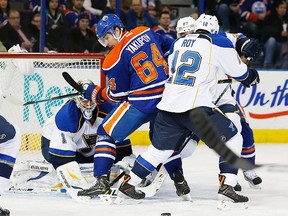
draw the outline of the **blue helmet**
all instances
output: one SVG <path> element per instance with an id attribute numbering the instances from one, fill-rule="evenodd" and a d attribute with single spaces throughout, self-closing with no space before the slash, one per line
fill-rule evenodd
<path id="1" fill-rule="evenodd" d="M 117 15 L 113 14 L 105 14 L 102 19 L 97 23 L 97 32 L 96 34 L 99 39 L 103 37 L 108 33 L 115 34 L 115 28 L 116 26 L 120 28 L 122 31 L 124 28 L 124 26 L 120 19 Z"/>

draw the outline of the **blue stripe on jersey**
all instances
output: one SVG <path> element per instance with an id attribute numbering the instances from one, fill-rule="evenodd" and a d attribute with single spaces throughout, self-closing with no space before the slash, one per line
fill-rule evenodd
<path id="1" fill-rule="evenodd" d="M 142 157 L 140 156 L 142 155 L 139 155 L 136 160 L 136 162 L 146 169 L 150 171 L 151 172 L 156 168 Z"/>
<path id="2" fill-rule="evenodd" d="M 242 76 L 238 77 L 233 77 L 235 80 L 240 81 L 244 80 L 248 77 L 249 73 L 249 68 Z"/>
<path id="3" fill-rule="evenodd" d="M 3 163 L 10 165 L 8 166 L 13 166 L 16 160 L 14 157 L 8 155 L 2 154 L 0 154 L 0 162 Z"/>
<path id="4" fill-rule="evenodd" d="M 49 153 L 55 155 L 55 156 L 64 157 L 74 157 L 76 156 L 76 152 L 75 151 L 63 150 L 53 148 L 49 148 Z"/>
<path id="5" fill-rule="evenodd" d="M 200 34 L 199 37 L 200 38 L 206 39 L 210 41 L 208 42 L 212 42 L 213 45 L 219 46 L 223 48 L 233 48 L 234 50 L 234 47 L 232 43 L 228 38 L 223 36 L 219 34 Z"/>

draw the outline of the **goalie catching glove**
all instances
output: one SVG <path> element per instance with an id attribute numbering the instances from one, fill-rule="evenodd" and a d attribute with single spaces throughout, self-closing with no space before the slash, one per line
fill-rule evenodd
<path id="1" fill-rule="evenodd" d="M 260 80 L 258 72 L 256 69 L 251 69 L 250 67 L 248 75 L 245 79 L 240 81 L 242 84 L 243 85 L 248 88 L 251 86 L 255 85 L 261 82 L 260 81 Z"/>

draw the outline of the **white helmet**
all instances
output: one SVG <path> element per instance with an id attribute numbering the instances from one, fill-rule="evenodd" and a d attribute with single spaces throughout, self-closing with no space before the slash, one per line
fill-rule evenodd
<path id="1" fill-rule="evenodd" d="M 195 25 L 195 31 L 199 30 L 199 29 L 208 31 L 209 33 L 213 34 L 217 34 L 219 30 L 219 26 L 217 17 L 215 16 L 207 15 L 203 13 L 204 14 L 201 14 L 199 18 L 196 20 Z"/>
<path id="2" fill-rule="evenodd" d="M 176 29 L 177 33 L 177 37 L 178 37 L 182 36 L 183 32 L 184 34 L 193 33 L 194 31 L 195 25 L 195 21 L 192 17 L 188 16 L 189 17 L 180 18 L 177 23 Z"/>
<path id="3" fill-rule="evenodd" d="M 86 120 L 90 120 L 92 117 L 93 111 L 96 107 L 97 105 L 93 102 L 86 99 L 81 95 L 74 97 L 74 102 L 75 100 L 76 105 L 81 111 L 83 115 L 83 116 Z M 90 84 L 95 84 L 90 80 L 85 80 L 83 81 L 81 80 L 77 82 L 83 89 L 83 86 Z M 78 91 L 74 90 L 72 91 L 75 93 Z"/>

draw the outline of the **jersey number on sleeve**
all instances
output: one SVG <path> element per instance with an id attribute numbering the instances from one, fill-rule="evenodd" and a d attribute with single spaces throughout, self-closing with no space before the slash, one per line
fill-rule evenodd
<path id="1" fill-rule="evenodd" d="M 187 51 L 180 56 L 180 59 L 178 59 L 179 51 L 175 51 L 174 57 L 172 61 L 171 71 L 175 77 L 174 82 L 175 84 L 184 85 L 194 86 L 194 85 L 196 78 L 193 74 L 194 73 L 198 71 L 200 67 L 202 58 L 201 57 L 199 53 L 194 51 Z M 176 66 L 176 62 L 177 64 L 177 68 L 175 68 Z"/>
<path id="2" fill-rule="evenodd" d="M 155 66 L 158 67 L 163 66 L 166 73 L 167 75 L 168 73 L 168 66 L 161 53 L 157 47 L 156 44 L 152 44 L 151 47 L 152 58 L 150 61 L 149 57 L 146 52 L 140 52 L 131 59 L 132 65 L 134 66 L 135 70 L 142 81 L 144 83 L 149 83 L 156 79 L 158 76 L 157 70 L 156 70 Z"/>

